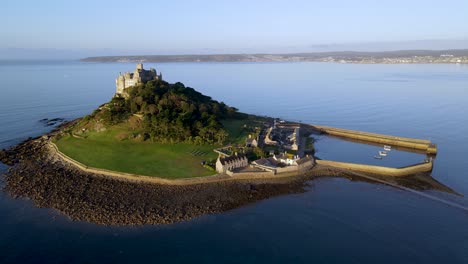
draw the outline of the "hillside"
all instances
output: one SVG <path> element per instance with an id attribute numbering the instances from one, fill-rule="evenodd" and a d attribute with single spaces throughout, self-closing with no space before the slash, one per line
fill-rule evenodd
<path id="1" fill-rule="evenodd" d="M 240 113 L 234 108 L 229 106 L 180 83 L 171 84 L 161 80 L 156 80 L 128 88 L 126 98 L 114 97 L 109 102 L 102 105 L 91 114 L 80 119 L 72 126 L 66 128 L 53 139 L 59 150 L 69 157 L 87 166 L 107 170 L 172 179 L 212 175 L 216 173 L 212 166 L 217 156 L 213 149 L 227 143 L 243 143 L 253 127 L 258 125 L 258 117 Z"/>
<path id="2" fill-rule="evenodd" d="M 194 88 L 186 87 L 181 83 L 170 84 L 162 80 L 151 81 L 129 88 L 129 98 L 115 97 L 108 103 L 101 106 L 90 115 L 85 117 L 75 126 L 73 133 L 79 136 L 85 136 L 91 132 L 105 131 L 119 126 L 120 133 L 116 135 L 119 140 L 134 139 L 141 141 L 148 140 L 152 142 L 171 143 L 179 142 L 201 144 L 222 144 L 226 139 L 228 135 L 223 126 L 221 120 L 243 117 L 237 110 L 198 92 Z"/>

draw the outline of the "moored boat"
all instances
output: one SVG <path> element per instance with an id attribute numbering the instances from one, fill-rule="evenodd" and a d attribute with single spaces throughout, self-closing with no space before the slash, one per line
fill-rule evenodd
<path id="1" fill-rule="evenodd" d="M 387 151 L 379 151 L 379 155 L 382 156 L 387 156 Z"/>

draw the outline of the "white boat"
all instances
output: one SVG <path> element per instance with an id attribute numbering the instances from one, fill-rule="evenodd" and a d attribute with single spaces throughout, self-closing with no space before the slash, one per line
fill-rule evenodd
<path id="1" fill-rule="evenodd" d="M 383 147 L 385 151 L 391 151 L 391 146 L 387 145 L 383 145 L 385 146 Z"/>
<path id="2" fill-rule="evenodd" d="M 382 156 L 378 155 L 375 155 L 374 158 L 377 159 L 382 159 Z"/>
<path id="3" fill-rule="evenodd" d="M 387 151 L 379 151 L 379 156 L 387 156 Z"/>

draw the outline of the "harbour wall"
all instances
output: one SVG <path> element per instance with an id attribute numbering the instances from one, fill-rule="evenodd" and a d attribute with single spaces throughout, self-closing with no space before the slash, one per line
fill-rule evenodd
<path id="1" fill-rule="evenodd" d="M 327 160 L 316 160 L 316 164 L 347 170 L 366 173 L 377 174 L 387 176 L 401 177 L 405 176 L 412 175 L 419 173 L 428 172 L 432 171 L 433 165 L 432 161 L 424 163 L 421 163 L 405 167 L 397 168 L 370 165 L 353 163 L 342 162 Z"/>
<path id="2" fill-rule="evenodd" d="M 355 143 L 368 145 L 377 147 L 382 148 L 382 143 L 373 142 L 350 138 L 348 137 L 344 137 L 332 135 L 327 135 L 328 137 Z M 425 150 L 411 148 L 399 146 L 392 145 L 391 150 L 395 150 L 420 154 L 423 155 L 427 155 L 427 151 Z"/>
<path id="3" fill-rule="evenodd" d="M 344 129 L 325 126 L 315 125 L 309 125 L 309 129 L 310 128 L 317 130 L 330 135 L 370 142 L 413 149 L 424 151 L 426 154 L 435 155 L 437 152 L 437 146 L 429 140 L 416 139 L 379 134 L 367 132 Z"/>

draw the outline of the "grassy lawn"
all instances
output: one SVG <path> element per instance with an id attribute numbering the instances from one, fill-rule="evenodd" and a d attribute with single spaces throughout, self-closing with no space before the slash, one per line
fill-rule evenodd
<path id="1" fill-rule="evenodd" d="M 65 136 L 55 142 L 59 149 L 68 156 L 84 164 L 92 167 L 99 168 L 142 175 L 153 176 L 170 179 L 195 177 L 211 175 L 217 173 L 203 167 L 200 161 L 214 159 L 217 155 L 213 151 L 214 146 L 206 145 L 199 146 L 190 144 L 165 144 L 145 142 L 135 142 L 127 140 L 121 141 L 116 141 L 114 137 L 116 133 L 109 130 L 108 132 L 96 133 L 91 134 L 85 139 L 76 138 L 71 136 Z"/>
<path id="2" fill-rule="evenodd" d="M 197 145 L 182 143 L 173 144 L 169 143 L 153 143 L 145 141 L 128 140 L 130 134 L 139 132 L 129 130 L 128 126 L 122 124 L 110 127 L 104 132 L 90 132 L 80 133 L 80 137 L 64 136 L 55 142 L 59 149 L 68 156 L 88 166 L 116 171 L 171 179 L 195 177 L 211 175 L 217 173 L 202 166 L 200 162 L 214 160 L 217 156 L 213 149 L 220 146 L 206 145 Z M 247 118 L 242 120 L 236 119 L 227 120 L 222 122 L 229 134 L 228 142 L 243 144 L 250 133 L 254 132 L 254 127 L 262 125 L 258 119 Z M 78 128 L 76 133 L 82 132 Z"/>

